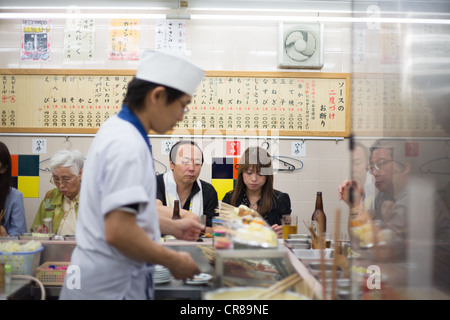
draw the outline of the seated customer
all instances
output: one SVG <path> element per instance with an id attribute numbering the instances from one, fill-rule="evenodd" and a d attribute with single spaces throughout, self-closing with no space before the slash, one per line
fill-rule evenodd
<path id="1" fill-rule="evenodd" d="M 16 236 L 27 232 L 25 212 L 22 193 L 15 188 L 11 187 L 12 174 L 11 173 L 12 168 L 11 157 L 8 148 L 4 143 L 0 142 L 0 216 L 4 215 L 0 220 L 0 236 Z"/>
<path id="2" fill-rule="evenodd" d="M 58 235 L 74 235 L 78 212 L 79 196 L 81 185 L 82 172 L 84 161 L 83 155 L 77 150 L 62 150 L 55 153 L 51 158 L 49 167 L 52 174 L 51 183 L 57 187 L 48 191 L 40 205 L 31 228 L 32 232 L 35 226 L 37 227 L 36 232 L 42 232 L 43 218 L 53 218 L 53 232 Z"/>
<path id="3" fill-rule="evenodd" d="M 180 204 L 180 213 L 181 217 L 193 217 L 202 222 L 202 216 L 206 216 L 206 233 L 212 233 L 212 218 L 216 215 L 215 210 L 218 205 L 218 200 L 217 193 L 212 185 L 198 178 L 204 161 L 202 152 L 196 143 L 192 141 L 182 140 L 173 145 L 169 154 L 170 168 L 171 170 L 161 175 L 157 175 L 157 199 L 159 199 L 158 214 L 170 217 L 172 216 L 174 200 L 179 200 Z"/>
<path id="4" fill-rule="evenodd" d="M 235 189 L 227 193 L 224 197 L 222 201 L 237 207 L 242 204 L 256 211 L 261 215 L 277 234 L 278 238 L 282 238 L 282 226 L 281 219 L 282 215 L 291 214 L 291 204 L 289 194 L 273 189 L 273 170 L 270 155 L 263 149 L 259 147 L 248 147 L 244 153 L 239 164 L 237 180 Z"/>

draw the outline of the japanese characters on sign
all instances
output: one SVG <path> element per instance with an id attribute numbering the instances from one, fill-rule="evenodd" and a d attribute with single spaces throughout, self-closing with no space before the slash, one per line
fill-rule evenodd
<path id="1" fill-rule="evenodd" d="M 66 22 L 64 42 L 64 59 L 73 61 L 88 60 L 93 60 L 94 54 L 95 23 L 93 19 L 71 19 Z"/>
<path id="2" fill-rule="evenodd" d="M 138 19 L 111 19 L 110 24 L 110 43 L 109 60 L 139 60 L 139 35 L 140 27 Z"/>
<path id="3" fill-rule="evenodd" d="M 186 24 L 185 20 L 175 19 L 165 19 L 157 22 L 155 29 L 155 50 L 169 52 L 175 54 L 179 54 L 184 55 L 186 50 Z"/>
<path id="4" fill-rule="evenodd" d="M 250 135 L 257 135 L 259 131 L 277 130 L 282 135 L 312 135 L 318 133 L 332 134 L 339 132 L 341 137 L 346 130 L 348 118 L 347 108 L 349 108 L 346 95 L 347 78 L 300 78 L 278 77 L 276 73 L 260 76 L 247 75 L 239 76 L 228 76 L 225 72 L 223 76 L 207 76 L 198 87 L 183 121 L 178 123 L 174 130 L 201 131 L 241 132 Z M 2 92 L 0 106 L 2 126 L 20 128 L 77 129 L 81 128 L 98 129 L 104 121 L 120 111 L 131 75 L 102 75 L 101 70 L 97 70 L 91 75 L 74 75 L 68 74 L 41 75 L 37 74 L 10 74 L 2 75 Z"/>
<path id="5" fill-rule="evenodd" d="M 178 129 L 209 129 L 242 131 L 257 130 L 304 131 L 328 131 L 332 132 L 345 131 L 347 102 L 346 97 L 346 79 L 283 78 L 273 77 L 206 77 L 200 85 L 193 99 L 193 103 L 189 106 L 190 112 L 186 114 L 183 121 L 177 124 Z"/>

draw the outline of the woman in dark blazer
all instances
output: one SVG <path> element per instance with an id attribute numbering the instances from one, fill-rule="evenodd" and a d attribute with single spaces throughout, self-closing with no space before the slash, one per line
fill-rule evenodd
<path id="1" fill-rule="evenodd" d="M 273 170 L 270 156 L 263 148 L 257 147 L 248 147 L 241 158 L 238 169 L 237 181 L 235 189 L 226 193 L 222 201 L 237 207 L 242 204 L 256 211 L 261 215 L 277 234 L 279 239 L 282 237 L 282 226 L 281 219 L 282 215 L 291 214 L 291 204 L 289 194 L 273 189 Z"/>

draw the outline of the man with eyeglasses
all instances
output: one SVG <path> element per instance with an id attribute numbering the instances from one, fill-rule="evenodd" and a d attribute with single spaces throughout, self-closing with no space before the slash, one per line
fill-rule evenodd
<path id="1" fill-rule="evenodd" d="M 183 57 L 153 51 L 144 53 L 135 76 L 128 84 L 121 111 L 103 123 L 92 142 L 85 162 L 80 198 L 80 206 L 76 232 L 77 244 L 72 254 L 70 269 L 80 271 L 74 276 L 68 272 L 59 298 L 63 300 L 146 300 L 154 298 L 154 282 L 153 275 L 158 264 L 166 267 L 175 279 L 185 280 L 199 274 L 200 270 L 195 261 L 188 252 L 173 250 L 160 244 L 161 233 L 181 235 L 194 241 L 202 231 L 200 223 L 191 219 L 180 219 L 175 222 L 168 218 L 158 216 L 156 201 L 157 186 L 152 149 L 148 136 L 149 132 L 163 134 L 174 128 L 177 122 L 183 120 L 186 107 L 190 102 L 206 73 Z"/>
<path id="2" fill-rule="evenodd" d="M 42 232 L 43 218 L 53 218 L 53 232 L 57 235 L 65 236 L 66 235 L 75 235 L 75 230 L 78 213 L 79 195 L 81 184 L 81 180 L 84 162 L 84 156 L 77 150 L 60 150 L 54 154 L 50 160 L 49 168 L 52 174 L 50 181 L 55 187 L 47 192 L 39 207 L 31 228 L 31 232 Z"/>
<path id="3" fill-rule="evenodd" d="M 204 233 L 211 233 L 212 229 L 212 220 L 213 216 L 217 215 L 215 211 L 218 205 L 218 199 L 217 192 L 211 184 L 197 178 L 199 177 L 204 160 L 202 151 L 194 141 L 182 140 L 173 145 L 169 153 L 170 171 L 157 176 L 158 190 L 157 188 L 158 210 L 159 214 L 168 217 L 172 216 L 174 204 L 174 200 L 179 200 L 181 217 L 193 218 L 205 223 Z M 206 221 L 202 221 L 203 216 Z"/>
<path id="4" fill-rule="evenodd" d="M 349 217 L 349 226 L 352 219 L 357 217 L 361 218 L 368 213 L 371 219 L 382 221 L 388 224 L 391 229 L 401 236 L 404 235 L 406 224 L 406 214 L 399 205 L 394 209 L 395 203 L 399 203 L 405 196 L 405 189 L 412 167 L 410 161 L 406 162 L 404 158 L 396 160 L 404 149 L 403 144 L 392 141 L 384 140 L 377 140 L 370 149 L 369 164 L 366 171 L 373 176 L 374 183 L 377 190 L 377 194 L 367 212 L 362 204 L 365 194 L 365 190 L 353 180 L 346 180 L 339 188 L 340 200 L 344 200 L 351 209 L 351 214 Z M 352 192 L 352 200 L 350 197 L 350 192 Z"/>

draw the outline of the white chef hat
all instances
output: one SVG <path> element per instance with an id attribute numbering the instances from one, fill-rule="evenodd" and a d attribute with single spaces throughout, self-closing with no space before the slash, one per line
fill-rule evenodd
<path id="1" fill-rule="evenodd" d="M 202 80 L 205 74 L 205 72 L 189 61 L 182 57 L 160 52 L 152 51 L 147 51 L 144 56 L 137 71 L 136 78 L 163 85 L 176 89 L 193 96 L 198 86 Z"/>

